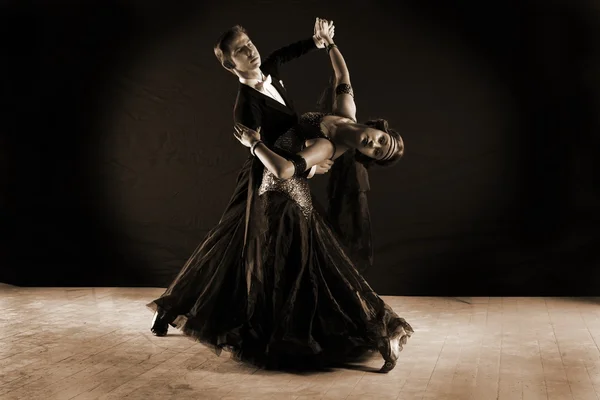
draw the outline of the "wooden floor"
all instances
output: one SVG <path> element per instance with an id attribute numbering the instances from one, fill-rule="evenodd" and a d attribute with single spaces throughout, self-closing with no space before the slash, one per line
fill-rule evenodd
<path id="1" fill-rule="evenodd" d="M 384 297 L 389 304 L 415 327 L 415 333 L 408 343 L 395 370 L 386 375 L 375 373 L 383 361 L 375 359 L 359 369 L 334 369 L 330 372 L 298 374 L 258 370 L 232 361 L 226 353 L 219 357 L 172 329 L 167 337 L 153 337 L 149 331 L 151 315 L 144 304 L 161 294 L 163 289 L 91 288 L 19 288 L 0 285 L 0 399 L 299 399 L 471 399 L 475 400 L 496 399 L 600 399 L 600 300 L 587 298 L 490 298 Z"/>

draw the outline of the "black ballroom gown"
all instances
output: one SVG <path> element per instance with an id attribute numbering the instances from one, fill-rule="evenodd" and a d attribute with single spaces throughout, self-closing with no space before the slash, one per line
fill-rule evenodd
<path id="1" fill-rule="evenodd" d="M 219 223 L 196 250 L 163 295 L 148 305 L 151 309 L 166 312 L 169 320 L 185 334 L 212 348 L 219 354 L 224 349 L 232 352 L 234 358 L 265 368 L 294 368 L 319 367 L 358 360 L 377 350 L 379 341 L 399 338 L 402 346 L 414 330 L 380 298 L 363 278 L 324 216 L 317 209 L 305 176 L 281 181 L 265 168 L 252 202 L 231 202 Z M 274 150 L 283 155 L 300 152 L 304 147 L 306 140 L 324 136 L 320 129 L 320 122 L 325 114 L 312 112 L 301 116 L 298 123 L 274 142 Z M 238 179 L 238 185 L 247 185 L 247 179 Z"/>

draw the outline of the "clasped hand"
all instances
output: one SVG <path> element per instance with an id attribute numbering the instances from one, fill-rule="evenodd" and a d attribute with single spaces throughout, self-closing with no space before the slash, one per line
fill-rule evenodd
<path id="1" fill-rule="evenodd" d="M 333 21 L 329 21 L 325 19 L 320 18 L 316 18 L 314 30 L 314 35 L 320 40 L 324 40 L 326 45 L 327 44 L 332 41 L 335 34 L 335 27 Z"/>

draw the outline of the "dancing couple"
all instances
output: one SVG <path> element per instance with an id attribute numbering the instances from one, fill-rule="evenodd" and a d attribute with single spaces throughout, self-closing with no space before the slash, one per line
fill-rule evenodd
<path id="1" fill-rule="evenodd" d="M 240 84 L 234 111 L 234 135 L 251 153 L 238 176 L 235 191 L 220 220 L 194 252 L 164 294 L 147 305 L 155 312 L 151 330 L 157 336 L 166 336 L 169 325 L 179 328 L 186 335 L 212 348 L 218 355 L 225 348 L 236 359 L 269 369 L 316 368 L 355 362 L 377 350 L 385 360 L 380 372 L 389 372 L 395 367 L 400 351 L 413 331 L 410 325 L 396 314 L 373 290 L 359 272 L 371 263 L 370 220 L 365 193 L 369 187 L 365 169 L 372 166 L 391 166 L 403 156 L 404 148 L 401 136 L 382 119 L 357 123 L 355 102 L 348 69 L 340 50 L 333 41 L 335 30 L 333 22 L 317 18 L 313 37 L 279 49 L 262 61 L 259 52 L 243 28 L 237 25 L 220 36 L 214 52 L 224 68 L 238 77 Z M 320 47 L 327 52 L 334 74 L 332 85 L 321 98 L 320 111 L 297 115 L 280 77 L 280 66 Z M 308 181 L 314 174 L 327 174 L 331 168 L 328 192 L 329 208 L 322 212 L 310 191 Z"/>

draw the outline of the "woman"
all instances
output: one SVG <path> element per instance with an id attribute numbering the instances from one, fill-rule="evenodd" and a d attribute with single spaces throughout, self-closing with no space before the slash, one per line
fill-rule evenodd
<path id="1" fill-rule="evenodd" d="M 327 35 L 328 48 L 336 77 L 336 95 L 333 115 L 309 113 L 302 116 L 299 124 L 284 134 L 277 142 L 273 152 L 260 142 L 260 134 L 242 126 L 236 126 L 236 136 L 266 166 L 258 194 L 260 201 L 253 201 L 249 215 L 252 222 L 247 230 L 244 249 L 230 248 L 230 243 L 223 239 L 232 221 L 222 221 L 198 250 L 202 257 L 194 261 L 194 267 L 185 268 L 175 280 L 190 285 L 190 290 L 170 290 L 148 306 L 154 309 L 161 306 L 177 318 L 172 322 L 186 334 L 214 348 L 218 355 L 222 349 L 231 350 L 238 359 L 269 368 L 310 367 L 348 362 L 378 349 L 385 361 L 381 371 L 388 372 L 395 367 L 401 347 L 414 330 L 376 295 L 359 273 L 329 226 L 314 209 L 306 176 L 312 166 L 328 158 L 334 158 L 351 149 L 358 149 L 359 160 L 367 164 L 390 165 L 403 155 L 402 139 L 381 120 L 362 125 L 355 122 L 355 109 L 349 77 L 343 58 L 331 39 Z"/>
<path id="2" fill-rule="evenodd" d="M 263 200 L 263 211 L 266 216 L 266 235 L 263 264 L 267 266 L 261 273 L 274 272 L 272 277 L 258 279 L 275 289 L 273 296 L 266 292 L 264 302 L 284 318 L 282 323 L 268 321 L 275 329 L 269 346 L 278 345 L 283 353 L 328 351 L 326 347 L 341 342 L 346 351 L 354 346 L 350 342 L 361 343 L 355 347 L 378 348 L 386 362 L 381 370 L 386 373 L 394 367 L 403 344 L 413 331 L 410 325 L 396 315 L 372 290 L 360 275 L 318 213 L 314 212 L 306 175 L 311 168 L 326 159 L 334 159 L 351 149 L 357 150 L 357 158 L 364 164 L 392 165 L 402 157 L 404 149 L 403 141 L 398 133 L 388 128 L 384 120 L 369 121 L 363 125 L 356 122 L 356 109 L 348 71 L 341 53 L 330 37 L 324 37 L 335 72 L 335 96 L 332 114 L 308 113 L 301 116 L 299 124 L 278 139 L 273 151 L 261 142 L 259 133 L 240 125 L 236 126 L 235 136 L 266 166 L 259 192 Z M 301 323 L 287 325 L 285 318 L 302 318 L 306 319 Z M 344 354 L 338 347 L 333 353 Z M 312 342 L 313 334 L 320 339 Z M 299 337 L 312 338 L 303 341 Z"/>

